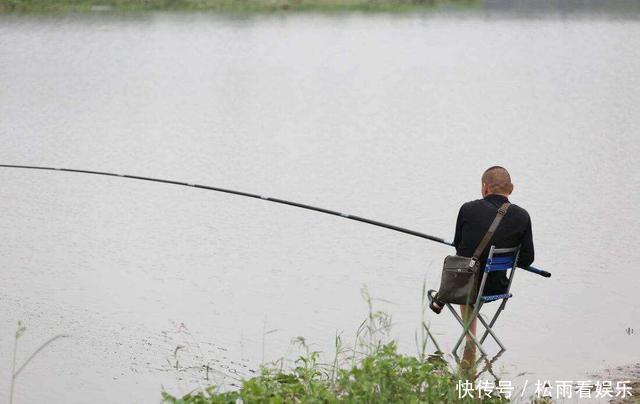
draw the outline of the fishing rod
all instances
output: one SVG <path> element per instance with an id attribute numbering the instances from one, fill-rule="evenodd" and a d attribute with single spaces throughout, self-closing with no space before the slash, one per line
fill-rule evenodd
<path id="1" fill-rule="evenodd" d="M 0 164 L 1 168 L 10 168 L 79 173 L 132 179 L 184 186 L 237 195 L 296 207 L 323 213 L 376 226 L 385 228 L 429 240 L 449 246 L 453 246 L 453 244 L 445 239 L 420 232 L 381 222 L 361 217 L 323 208 L 313 206 L 301 203 L 250 193 L 222 188 L 179 181 L 132 175 L 98 171 L 75 169 L 37 166 Z M 551 273 L 530 266 L 523 269 L 545 277 L 550 277 Z"/>

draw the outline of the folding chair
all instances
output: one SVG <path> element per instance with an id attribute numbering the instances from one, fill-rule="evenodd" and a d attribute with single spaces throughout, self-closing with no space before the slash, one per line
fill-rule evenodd
<path id="1" fill-rule="evenodd" d="M 463 328 L 463 332 L 456 344 L 453 350 L 454 356 L 467 333 L 478 348 L 482 356 L 487 356 L 482 346 L 487 336 L 491 335 L 501 348 L 501 352 L 506 351 L 505 347 L 495 334 L 492 328 L 495 324 L 500 314 L 505 307 L 508 299 L 512 297 L 510 290 L 519 254 L 519 247 L 499 249 L 491 246 L 486 263 L 483 269 L 483 273 L 476 301 L 467 307 L 474 309 L 472 313 L 469 317 L 466 323 L 464 321 L 453 307 L 448 302 L 446 305 L 453 315 Z M 488 273 L 498 271 L 509 271 L 507 291 L 503 294 L 491 295 L 484 295 L 484 289 Z M 479 312 L 484 303 L 495 301 L 502 300 L 502 301 L 492 318 L 490 322 Z M 485 327 L 485 331 L 479 341 L 469 330 L 470 326 L 476 316 Z M 428 294 L 430 300 L 433 298 Z"/>

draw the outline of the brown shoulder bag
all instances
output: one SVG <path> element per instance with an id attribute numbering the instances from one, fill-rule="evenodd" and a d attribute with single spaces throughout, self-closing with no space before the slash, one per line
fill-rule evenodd
<path id="1" fill-rule="evenodd" d="M 446 303 L 450 303 L 467 305 L 475 303 L 478 293 L 479 279 L 482 275 L 482 271 L 480 267 L 479 258 L 484 251 L 491 240 L 496 230 L 511 204 L 506 202 L 499 208 L 496 216 L 486 233 L 477 247 L 472 257 L 466 257 L 455 255 L 450 255 L 445 258 L 442 272 L 440 288 L 437 294 L 437 300 Z"/>

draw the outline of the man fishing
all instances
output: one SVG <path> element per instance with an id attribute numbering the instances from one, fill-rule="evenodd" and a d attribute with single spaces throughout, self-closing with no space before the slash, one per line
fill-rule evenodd
<path id="1" fill-rule="evenodd" d="M 504 203 L 509 202 L 508 198 L 514 188 L 508 171 L 500 166 L 492 166 L 483 173 L 481 180 L 481 193 L 483 198 L 463 204 L 459 211 L 453 244 L 458 256 L 471 257 L 496 216 L 498 210 Z M 529 215 L 526 210 L 512 203 L 494 234 L 491 243 L 498 248 L 510 248 L 520 245 L 520 253 L 517 266 L 526 268 L 534 261 L 534 250 L 531 221 Z M 492 295 L 507 293 L 508 282 L 506 271 L 488 272 L 483 295 Z M 443 302 L 437 301 L 437 294 L 429 306 L 435 313 L 439 313 L 444 306 Z M 480 268 L 484 267 L 490 249 L 486 248 L 479 257 Z M 465 305 L 461 305 L 462 318 L 466 320 L 472 311 Z M 476 319 L 470 324 L 470 331 L 474 336 L 476 332 Z"/>

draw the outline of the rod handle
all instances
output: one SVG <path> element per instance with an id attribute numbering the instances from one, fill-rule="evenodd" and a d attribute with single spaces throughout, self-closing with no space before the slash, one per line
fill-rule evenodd
<path id="1" fill-rule="evenodd" d="M 532 266 L 530 266 L 526 268 L 522 268 L 530 272 L 540 275 L 544 277 L 549 278 L 551 277 L 551 273 L 543 270 L 541 270 Z"/>

